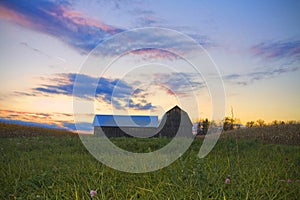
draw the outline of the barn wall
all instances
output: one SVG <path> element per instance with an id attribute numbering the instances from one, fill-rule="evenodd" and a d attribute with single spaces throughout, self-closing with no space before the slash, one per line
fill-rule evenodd
<path id="1" fill-rule="evenodd" d="M 166 113 L 163 119 L 162 119 L 159 127 L 160 137 L 175 137 L 176 134 L 180 136 L 184 136 L 189 137 L 193 136 L 192 133 L 192 123 L 189 118 L 187 114 L 183 111 L 177 109 L 173 109 Z"/>
<path id="2" fill-rule="evenodd" d="M 130 135 L 126 133 L 129 133 L 137 135 L 152 135 L 156 130 L 157 132 L 156 128 L 148 127 L 109 127 L 103 127 L 98 126 L 94 127 L 94 134 L 98 136 L 102 135 L 101 134 L 101 131 L 103 131 L 107 137 L 133 137 Z M 155 135 L 151 137 L 158 137 L 158 134 Z"/>

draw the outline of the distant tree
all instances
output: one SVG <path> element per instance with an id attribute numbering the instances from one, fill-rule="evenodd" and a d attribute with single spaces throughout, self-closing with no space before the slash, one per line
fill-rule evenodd
<path id="1" fill-rule="evenodd" d="M 273 125 L 285 124 L 285 122 L 283 121 L 277 120 L 275 120 L 270 124 Z"/>
<path id="2" fill-rule="evenodd" d="M 225 117 L 223 125 L 223 130 L 226 131 L 231 130 L 236 128 L 240 128 L 241 124 L 241 123 L 240 119 L 235 118 L 234 115 L 233 109 L 231 106 L 231 115 L 232 116 L 228 117 L 229 116 Z"/>
<path id="3" fill-rule="evenodd" d="M 216 127 L 220 126 L 220 124 L 218 125 L 219 124 L 215 121 L 214 120 L 210 121 L 210 127 L 216 128 Z"/>
<path id="4" fill-rule="evenodd" d="M 199 123 L 198 121 L 197 130 L 197 134 L 199 135 L 203 134 L 207 134 L 209 127 L 211 123 L 207 118 L 205 119 L 200 119 Z"/>
<path id="5" fill-rule="evenodd" d="M 290 124 L 297 124 L 298 122 L 294 120 L 289 120 L 285 123 Z"/>
<path id="6" fill-rule="evenodd" d="M 261 119 L 259 119 L 255 122 L 257 122 L 258 126 L 264 126 L 265 125 L 265 121 Z"/>
<path id="7" fill-rule="evenodd" d="M 197 134 L 199 135 L 203 134 L 202 124 L 201 123 L 201 119 L 198 123 L 197 128 Z"/>
<path id="8" fill-rule="evenodd" d="M 250 121 L 246 123 L 246 126 L 249 127 L 253 127 L 255 123 L 254 121 Z"/>
<path id="9" fill-rule="evenodd" d="M 233 121 L 231 117 L 225 117 L 223 125 L 223 130 L 226 131 L 234 129 L 233 128 Z"/>
<path id="10" fill-rule="evenodd" d="M 203 134 L 207 134 L 210 123 L 207 118 L 202 122 L 203 130 Z"/>
<path id="11" fill-rule="evenodd" d="M 279 121 L 278 120 L 274 120 L 274 122 L 273 120 L 271 124 L 274 125 L 278 125 L 279 123 Z"/>

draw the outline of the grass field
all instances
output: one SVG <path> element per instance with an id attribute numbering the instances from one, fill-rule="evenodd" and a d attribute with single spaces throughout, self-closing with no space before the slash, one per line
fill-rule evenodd
<path id="1" fill-rule="evenodd" d="M 197 137 L 187 152 L 179 159 L 169 166 L 158 171 L 141 174 L 133 174 L 116 171 L 102 164 L 91 156 L 81 143 L 80 138 L 75 135 L 44 129 L 40 129 L 37 133 L 33 134 L 33 129 L 13 125 L 13 132 L 8 125 L 1 124 L 1 132 L 0 145 L 1 156 L 0 189 L 0 199 L 298 199 L 300 195 L 300 146 L 296 145 L 268 144 L 256 137 L 236 138 L 235 133 L 220 139 L 211 153 L 203 159 L 198 159 L 197 154 L 203 140 Z M 137 152 L 146 152 L 150 149 L 154 150 L 163 146 L 168 143 L 170 139 L 149 139 L 119 138 L 112 141 L 122 148 Z M 90 190 L 97 190 L 97 195 L 93 197 L 89 195 Z M 230 184 L 225 183 L 226 179 L 230 179 Z M 300 134 L 297 131 L 289 134 Z M 7 134 L 10 130 L 13 134 Z M 19 135 L 18 131 L 24 133 Z M 41 132 L 48 134 L 37 134 Z"/>

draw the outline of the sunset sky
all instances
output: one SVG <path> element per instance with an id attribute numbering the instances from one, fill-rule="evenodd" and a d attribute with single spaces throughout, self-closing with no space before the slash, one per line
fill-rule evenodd
<path id="1" fill-rule="evenodd" d="M 188 112 L 194 122 L 199 118 L 212 117 L 212 93 L 205 83 L 211 67 L 215 68 L 224 84 L 226 115 L 230 115 L 230 107 L 234 109 L 235 117 L 240 119 L 242 123 L 252 120 L 263 119 L 268 122 L 275 120 L 300 120 L 300 95 L 299 91 L 300 81 L 300 1 L 222 1 L 144 1 L 140 0 L 108 1 L 23 1 L 0 1 L 0 67 L 0 121 L 19 123 L 74 130 L 74 105 L 74 97 L 94 103 L 94 109 L 82 112 L 82 120 L 77 123 L 77 128 L 82 131 L 91 131 L 91 119 L 94 114 L 120 114 L 157 115 L 161 117 L 163 113 L 177 104 Z M 202 53 L 196 53 L 195 48 L 188 45 L 176 35 L 163 36 L 164 30 L 170 30 L 186 36 L 204 48 Z M 158 31 L 139 33 L 124 41 L 122 34 L 134 29 L 146 27 L 163 28 L 162 32 Z M 199 61 L 201 77 L 187 61 L 169 50 L 175 48 L 181 51 L 184 56 Z M 136 41 L 155 41 L 156 48 L 150 48 L 146 45 L 128 52 L 121 54 L 122 48 L 133 48 Z M 74 95 L 73 88 L 77 79 L 78 92 Z M 89 59 L 94 60 L 95 67 L 89 66 Z M 101 66 L 102 62 L 111 62 L 111 66 Z M 205 59 L 211 59 L 211 64 L 206 63 Z M 91 67 L 87 72 L 86 67 Z"/>

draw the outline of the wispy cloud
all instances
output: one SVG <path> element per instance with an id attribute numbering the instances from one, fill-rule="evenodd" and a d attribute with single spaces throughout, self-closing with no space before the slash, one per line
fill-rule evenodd
<path id="1" fill-rule="evenodd" d="M 149 9 L 147 5 L 142 6 L 144 7 L 136 7 L 131 10 L 129 10 L 129 14 L 133 15 L 134 21 L 134 27 L 163 27 L 175 30 L 182 33 L 187 35 L 204 47 L 206 48 L 210 48 L 211 47 L 216 46 L 208 35 L 203 34 L 203 32 L 196 27 L 195 26 L 181 25 L 173 25 L 173 23 L 167 20 L 162 17 L 156 12 L 150 9 Z"/>
<path id="2" fill-rule="evenodd" d="M 0 109 L 0 121 L 5 122 L 21 124 L 26 125 L 37 126 L 49 128 L 62 129 L 68 129 L 69 131 L 68 127 L 64 126 L 63 123 L 64 122 L 73 120 L 73 115 L 68 113 L 56 113 L 58 112 L 51 113 L 33 112 L 23 111 L 2 109 L 1 111 Z M 76 129 L 71 129 L 74 130 Z"/>
<path id="3" fill-rule="evenodd" d="M 75 131 L 77 130 L 80 132 L 91 132 L 92 128 L 93 128 L 92 123 L 93 122 L 87 123 L 89 122 L 78 122 L 75 127 L 75 125 L 73 121 L 73 114 L 63 113 L 56 113 L 58 112 L 51 113 L 47 113 L 29 112 L 25 111 L 7 110 L 0 110 L 0 122 L 12 123 L 17 124 L 32 126 L 36 126 L 40 127 L 56 129 L 62 129 L 71 131 Z"/>
<path id="4" fill-rule="evenodd" d="M 18 91 L 14 91 L 13 94 L 13 96 L 30 96 L 33 97 L 38 95 L 36 93 L 28 92 Z"/>
<path id="5" fill-rule="evenodd" d="M 300 69 L 300 67 L 299 66 L 296 66 L 292 67 L 281 67 L 274 69 L 262 71 L 249 72 L 249 73 L 242 74 L 238 74 L 236 73 L 223 76 L 223 80 L 228 82 L 231 83 L 244 86 L 247 85 L 248 85 L 256 81 L 273 78 L 280 75 L 287 73 L 296 71 Z"/>
<path id="6" fill-rule="evenodd" d="M 157 82 L 164 88 L 165 88 L 166 93 L 172 95 L 176 95 L 183 96 L 190 95 L 191 92 L 195 92 L 199 90 L 200 89 L 207 87 L 206 86 L 205 82 L 199 78 L 198 74 L 192 73 L 182 73 L 184 72 L 177 73 L 173 72 L 175 73 L 159 73 L 155 74 L 155 79 L 154 83 Z"/>
<path id="7" fill-rule="evenodd" d="M 143 55 L 145 59 L 164 59 L 171 60 L 180 59 L 181 57 L 185 57 L 194 56 L 195 52 L 199 53 L 197 54 L 205 53 L 198 44 L 204 45 L 200 42 L 196 41 L 185 35 L 181 33 L 174 30 L 162 28 L 153 27 L 144 28 L 136 29 L 126 32 L 126 31 L 120 34 L 116 37 L 112 37 L 108 42 L 104 41 L 98 48 L 94 49 L 93 54 L 96 55 L 113 56 L 113 57 L 129 53 L 137 55 Z"/>
<path id="8" fill-rule="evenodd" d="M 0 110 L 1 115 L 7 117 L 7 118 L 19 116 L 21 117 L 24 116 L 31 116 L 37 118 L 43 119 L 44 118 L 48 118 L 52 116 L 50 113 L 38 113 L 21 111 L 9 110 Z"/>
<path id="9" fill-rule="evenodd" d="M 149 9 L 148 3 L 148 2 L 143 1 L 145 2 L 140 2 L 135 4 L 136 6 L 127 11 L 132 17 L 133 15 L 134 22 L 133 20 L 134 26 L 135 27 L 147 27 L 154 26 L 158 27 L 163 25 L 162 24 L 166 21 L 163 18 L 158 15 L 159 14 L 153 11 L 154 10 Z"/>
<path id="10" fill-rule="evenodd" d="M 168 51 L 162 49 L 150 48 L 142 48 L 144 49 L 139 49 L 131 51 L 127 54 L 137 55 L 142 57 L 142 60 L 151 60 L 164 59 L 173 60 L 180 59 L 180 56 L 179 56 Z"/>
<path id="11" fill-rule="evenodd" d="M 250 48 L 250 50 L 254 55 L 269 59 L 278 59 L 289 58 L 293 59 L 300 60 L 300 41 L 296 40 L 297 41 L 287 41 L 267 42 L 263 42 L 254 46 Z"/>
<path id="12" fill-rule="evenodd" d="M 23 125 L 30 126 L 36 126 L 45 128 L 58 129 L 67 129 L 65 128 L 64 128 L 56 124 L 50 124 L 39 122 L 41 123 L 29 121 L 18 120 L 16 119 L 8 119 L 0 117 L 0 122 L 10 123 Z"/>
<path id="13" fill-rule="evenodd" d="M 30 50 L 38 54 L 48 58 L 50 59 L 54 59 L 58 60 L 62 62 L 66 62 L 66 60 L 65 59 L 58 56 L 53 56 L 38 48 L 31 46 L 29 43 L 25 42 L 21 42 L 19 43 L 20 45 L 21 46 Z"/>
<path id="14" fill-rule="evenodd" d="M 148 11 L 148 15 L 139 16 L 136 20 L 136 24 L 138 24 L 138 26 L 143 27 L 158 26 L 162 26 L 162 25 L 164 21 L 164 19 L 159 17 L 157 17 L 153 14 L 149 14 L 149 13 Z"/>
<path id="15" fill-rule="evenodd" d="M 250 52 L 255 56 L 263 59 L 264 63 L 264 68 L 259 68 L 254 71 L 246 73 L 239 73 L 241 74 L 234 73 L 227 75 L 223 76 L 223 79 L 227 82 L 244 86 L 252 83 L 256 81 L 273 78 L 281 75 L 299 70 L 300 68 L 298 64 L 300 61 L 300 41 L 294 41 L 296 40 L 292 41 L 263 42 L 253 46 L 250 48 Z"/>
<path id="16" fill-rule="evenodd" d="M 13 21 L 18 24 L 56 37 L 67 43 L 71 46 L 80 49 L 84 52 L 88 52 L 96 46 L 103 38 L 123 31 L 123 30 L 106 24 L 98 20 L 89 17 L 85 14 L 71 9 L 71 5 L 64 1 L 15 1 L 0 1 L 0 18 L 2 18 Z"/>

